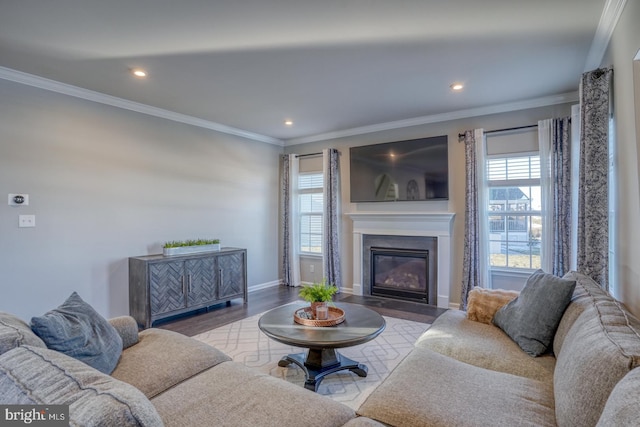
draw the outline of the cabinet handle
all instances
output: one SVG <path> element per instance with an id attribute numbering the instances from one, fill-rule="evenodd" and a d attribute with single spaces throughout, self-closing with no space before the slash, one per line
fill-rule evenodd
<path id="1" fill-rule="evenodd" d="M 191 287 L 192 281 L 191 274 L 188 274 L 188 292 L 191 293 Z"/>
<path id="2" fill-rule="evenodd" d="M 219 268 L 219 280 L 221 285 L 224 282 L 223 277 L 223 269 L 221 268 Z"/>
<path id="3" fill-rule="evenodd" d="M 186 284 L 184 275 L 181 275 L 181 280 L 182 284 L 183 294 L 184 294 L 188 293 L 186 291 Z"/>

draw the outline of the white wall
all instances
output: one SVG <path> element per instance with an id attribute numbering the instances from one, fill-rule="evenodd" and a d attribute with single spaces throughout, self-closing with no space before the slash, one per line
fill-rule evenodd
<path id="1" fill-rule="evenodd" d="M 337 148 L 341 151 L 340 163 L 343 212 L 392 211 L 447 211 L 456 213 L 452 241 L 453 249 L 453 257 L 451 277 L 451 303 L 459 304 L 460 300 L 462 273 L 462 262 L 464 238 L 464 194 L 465 170 L 464 149 L 462 144 L 458 142 L 458 133 L 475 128 L 490 130 L 537 124 L 538 120 L 570 115 L 570 104 L 561 105 L 471 118 L 375 133 L 333 140 L 286 147 L 285 152 L 302 154 L 317 152 L 326 147 Z M 354 146 L 428 137 L 448 134 L 449 148 L 449 201 L 409 202 L 350 203 L 349 182 L 349 147 Z M 343 286 L 347 292 L 353 283 L 352 260 L 352 222 L 347 216 L 343 216 L 342 227 L 342 256 Z M 577 75 L 576 82 L 580 81 Z"/>
<path id="2" fill-rule="evenodd" d="M 223 246 L 248 248 L 248 279 L 249 287 L 277 280 L 278 172 L 278 158 L 282 148 L 86 101 L 6 81 L 0 80 L 0 310 L 12 312 L 27 320 L 57 306 L 74 290 L 106 317 L 128 314 L 128 257 L 161 252 L 163 241 L 202 237 L 220 238 Z M 30 206 L 12 207 L 7 205 L 7 193 L 26 192 L 30 197 Z M 36 228 L 18 228 L 18 214 L 35 214 Z"/>
<path id="3" fill-rule="evenodd" d="M 617 214 L 616 248 L 618 263 L 610 267 L 617 269 L 618 281 L 614 286 L 617 295 L 635 315 L 640 315 L 640 241 L 640 196 L 638 168 L 640 151 L 638 144 L 635 114 L 640 105 L 634 105 L 634 85 L 640 85 L 640 81 L 633 82 L 633 59 L 640 48 L 640 27 L 638 23 L 640 16 L 640 1 L 627 1 L 610 43 L 605 59 L 602 63 L 603 67 L 612 66 L 614 70 L 614 113 L 618 171 L 617 178 L 618 186 L 617 199 L 619 204 L 616 208 Z"/>

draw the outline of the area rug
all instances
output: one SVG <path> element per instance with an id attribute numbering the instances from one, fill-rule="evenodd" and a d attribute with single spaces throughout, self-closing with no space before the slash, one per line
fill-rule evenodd
<path id="1" fill-rule="evenodd" d="M 378 337 L 367 343 L 352 347 L 339 349 L 340 353 L 368 366 L 368 377 L 360 377 L 348 370 L 326 376 L 322 381 L 318 389 L 318 393 L 357 409 L 370 393 L 377 387 L 411 350 L 415 341 L 431 325 L 385 316 L 386 328 Z M 213 346 L 229 355 L 234 360 L 259 371 L 303 387 L 304 383 L 304 371 L 294 364 L 284 367 L 278 367 L 279 358 L 291 353 L 301 353 L 303 349 L 279 343 L 269 338 L 259 330 L 258 323 L 261 313 L 216 329 L 198 335 L 194 338 Z"/>

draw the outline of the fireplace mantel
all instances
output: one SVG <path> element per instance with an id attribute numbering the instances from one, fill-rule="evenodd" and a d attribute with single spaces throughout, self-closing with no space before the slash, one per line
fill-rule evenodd
<path id="1" fill-rule="evenodd" d="M 437 238 L 438 252 L 437 299 L 437 306 L 441 308 L 449 308 L 451 267 L 452 262 L 451 245 L 452 224 L 455 214 L 447 212 L 354 212 L 344 214 L 353 220 L 353 291 L 355 295 L 363 295 L 362 282 L 363 278 L 362 263 L 363 235 L 425 236 Z"/>

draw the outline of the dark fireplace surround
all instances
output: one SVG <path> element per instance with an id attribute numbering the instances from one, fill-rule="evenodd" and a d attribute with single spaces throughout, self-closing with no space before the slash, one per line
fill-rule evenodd
<path id="1" fill-rule="evenodd" d="M 365 235 L 363 237 L 363 270 L 363 295 L 371 295 L 408 300 L 437 305 L 437 237 L 385 235 Z M 378 278 L 379 283 L 375 284 L 374 275 Z"/>

